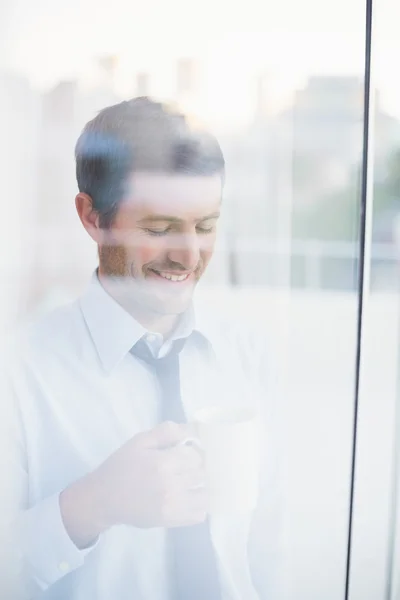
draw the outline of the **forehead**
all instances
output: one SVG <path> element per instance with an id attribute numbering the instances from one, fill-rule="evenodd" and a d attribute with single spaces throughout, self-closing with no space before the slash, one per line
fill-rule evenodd
<path id="1" fill-rule="evenodd" d="M 129 195 L 125 205 L 128 210 L 133 210 L 139 216 L 150 214 L 171 215 L 182 219 L 192 217 L 201 217 L 216 211 L 220 206 L 222 190 L 222 180 L 219 174 L 209 176 L 172 174 L 135 173 L 131 177 Z"/>

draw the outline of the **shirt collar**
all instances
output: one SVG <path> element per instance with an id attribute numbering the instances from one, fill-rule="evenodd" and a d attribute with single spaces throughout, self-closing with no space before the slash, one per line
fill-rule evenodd
<path id="1" fill-rule="evenodd" d="M 106 292 L 99 280 L 96 271 L 93 275 L 86 291 L 80 299 L 80 306 L 87 327 L 104 369 L 109 372 L 118 365 L 140 339 L 149 332 Z M 207 335 L 196 326 L 193 305 L 187 310 L 172 336 L 171 340 L 187 337 L 194 332 L 208 342 Z"/>

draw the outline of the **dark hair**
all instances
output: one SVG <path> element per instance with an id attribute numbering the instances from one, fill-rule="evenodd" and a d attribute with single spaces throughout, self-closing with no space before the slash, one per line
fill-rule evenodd
<path id="1" fill-rule="evenodd" d="M 121 203 L 126 195 L 129 175 L 134 171 L 150 171 L 168 173 L 184 173 L 192 175 L 211 175 L 220 173 L 223 181 L 225 166 L 222 151 L 215 137 L 203 130 L 195 129 L 191 126 L 183 115 L 162 104 L 145 97 L 139 97 L 103 109 L 94 119 L 87 123 L 77 142 L 75 150 L 76 174 L 79 191 L 88 194 L 92 199 L 94 209 L 100 214 L 100 226 L 106 228 L 111 225 Z"/>

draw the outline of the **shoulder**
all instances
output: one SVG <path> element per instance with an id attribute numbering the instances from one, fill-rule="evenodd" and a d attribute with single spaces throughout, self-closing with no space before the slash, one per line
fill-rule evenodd
<path id="1" fill-rule="evenodd" d="M 214 349 L 217 355 L 236 355 L 244 366 L 254 366 L 265 363 L 268 359 L 268 356 L 273 353 L 273 343 L 271 333 L 265 325 L 252 322 L 250 319 L 240 319 L 227 314 L 222 311 L 220 312 L 205 310 L 201 310 L 196 317 L 199 325 L 199 329 L 210 342 Z"/>
<path id="2" fill-rule="evenodd" d="M 0 351 L 1 355 L 1 369 L 3 374 L 12 375 L 39 362 L 44 358 L 68 353 L 73 351 L 82 335 L 84 325 L 79 306 L 79 301 L 75 301 L 57 308 L 38 318 L 23 323 L 3 340 Z"/>

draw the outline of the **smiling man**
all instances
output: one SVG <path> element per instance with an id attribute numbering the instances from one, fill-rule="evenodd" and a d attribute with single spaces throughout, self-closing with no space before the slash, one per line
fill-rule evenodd
<path id="1" fill-rule="evenodd" d="M 82 225 L 98 246 L 99 266 L 82 298 L 47 315 L 25 335 L 9 373 L 9 395 L 14 401 L 16 424 L 12 452 L 12 471 L 17 488 L 19 554 L 23 564 L 23 583 L 28 597 L 58 600 L 221 600 L 275 598 L 280 514 L 275 467 L 276 450 L 272 395 L 260 347 L 250 343 L 248 338 L 198 321 L 192 303 L 193 291 L 212 257 L 221 205 L 225 163 L 217 140 L 207 132 L 192 129 L 183 116 L 144 97 L 103 109 L 85 128 L 76 145 L 76 169 L 79 191 L 75 203 Z M 185 441 L 193 434 L 189 424 L 197 410 L 205 406 L 230 406 L 252 405 L 266 415 L 268 431 L 263 474 L 265 496 L 255 514 L 209 517 L 205 470 L 201 453 Z"/>
<path id="2" fill-rule="evenodd" d="M 209 175 L 183 175 L 179 173 L 172 175 L 137 173 L 130 178 L 130 193 L 127 200 L 123 202 L 110 228 L 105 230 L 100 227 L 98 215 L 92 211 L 91 197 L 83 193 L 79 194 L 76 201 L 79 215 L 87 231 L 99 245 L 100 253 L 99 279 L 107 289 L 113 285 L 112 294 L 122 294 L 119 298 L 144 326 L 167 333 L 173 328 L 176 316 L 184 312 L 190 303 L 194 287 L 203 274 L 212 256 L 221 201 L 222 172 Z M 118 283 L 122 285 L 118 292 Z"/>

